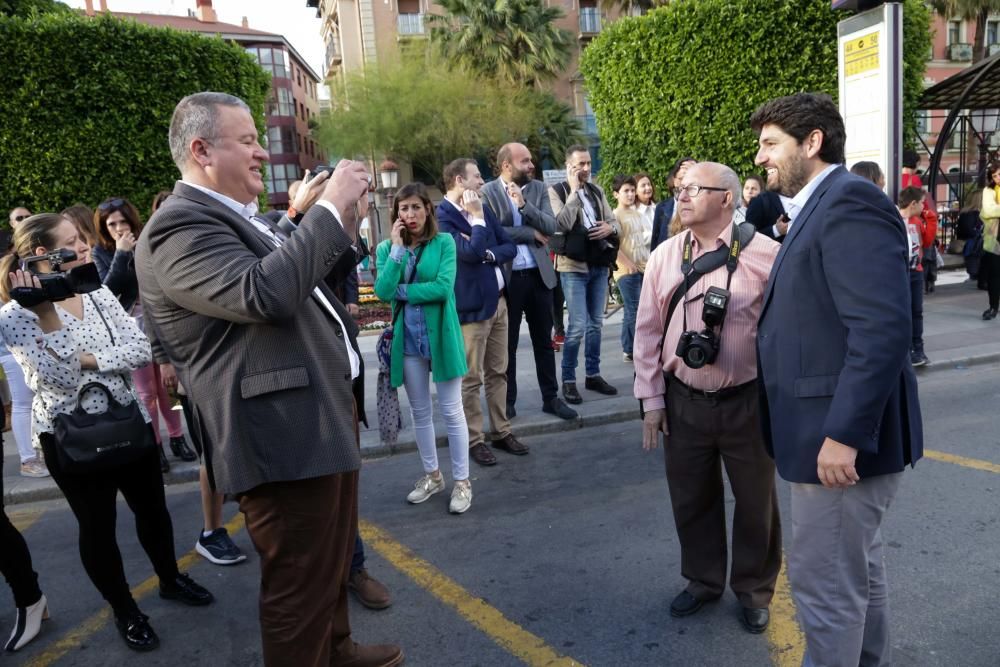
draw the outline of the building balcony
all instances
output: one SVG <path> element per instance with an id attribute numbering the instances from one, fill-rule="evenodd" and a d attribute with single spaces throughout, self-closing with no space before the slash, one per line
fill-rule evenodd
<path id="1" fill-rule="evenodd" d="M 397 20 L 397 32 L 400 37 L 404 37 L 423 36 L 425 33 L 424 18 L 424 13 L 403 13 L 398 15 Z"/>
<path id="2" fill-rule="evenodd" d="M 601 31 L 602 18 L 598 7 L 581 7 L 579 11 L 579 30 L 578 39 L 583 40 L 590 40 Z"/>
<path id="3" fill-rule="evenodd" d="M 339 37 L 335 34 L 331 33 L 326 43 L 326 49 L 325 54 L 327 67 L 331 67 L 340 64 L 343 58 L 342 51 L 340 46 Z"/>
<path id="4" fill-rule="evenodd" d="M 1000 43 L 995 43 L 993 44 L 989 44 L 987 48 L 988 50 L 988 56 L 992 56 L 1000 52 Z"/>
<path id="5" fill-rule="evenodd" d="M 972 60 L 972 45 L 967 43 L 953 43 L 948 46 L 948 57 L 950 61 L 967 62 Z"/>

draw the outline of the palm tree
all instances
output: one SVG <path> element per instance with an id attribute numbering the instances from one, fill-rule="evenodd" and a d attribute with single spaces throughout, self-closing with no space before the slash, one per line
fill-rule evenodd
<path id="1" fill-rule="evenodd" d="M 445 10 L 445 15 L 427 15 L 426 21 L 431 30 L 431 41 L 437 45 L 447 60 L 488 78 L 496 78 L 506 82 L 534 87 L 539 81 L 557 77 L 563 70 L 570 55 L 571 35 L 553 24 L 565 14 L 557 7 L 546 7 L 543 0 L 439 0 L 438 4 Z"/>
<path id="2" fill-rule="evenodd" d="M 975 21 L 975 33 L 973 47 L 973 63 L 977 63 L 987 56 L 985 38 L 987 23 L 990 14 L 994 12 L 1000 12 L 1000 0 L 932 0 L 931 5 L 935 11 L 946 19 L 957 18 L 964 20 Z"/>

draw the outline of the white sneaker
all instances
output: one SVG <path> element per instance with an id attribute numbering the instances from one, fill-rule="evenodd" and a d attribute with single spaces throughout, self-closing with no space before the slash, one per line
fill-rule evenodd
<path id="1" fill-rule="evenodd" d="M 436 479 L 429 474 L 422 477 L 417 481 L 413 490 L 407 495 L 407 501 L 412 504 L 416 504 L 423 503 L 435 494 L 445 490 L 445 483 L 442 475 Z"/>
<path id="2" fill-rule="evenodd" d="M 39 457 L 35 457 L 22 462 L 20 468 L 20 475 L 25 477 L 36 478 L 42 478 L 51 476 L 43 460 Z"/>
<path id="3" fill-rule="evenodd" d="M 453 489 L 449 506 L 450 513 L 459 514 L 466 512 L 471 507 L 472 495 L 471 484 L 467 482 L 463 483 L 456 482 Z"/>
<path id="4" fill-rule="evenodd" d="M 38 635 L 42 621 L 50 618 L 44 593 L 36 603 L 28 607 L 18 607 L 14 627 L 10 638 L 3 648 L 7 651 L 14 652 L 21 648 Z"/>

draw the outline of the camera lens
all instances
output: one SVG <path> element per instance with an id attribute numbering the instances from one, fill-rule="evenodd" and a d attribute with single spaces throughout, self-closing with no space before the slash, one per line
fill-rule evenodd
<path id="1" fill-rule="evenodd" d="M 684 361 L 688 367 L 695 369 L 700 368 L 704 366 L 706 362 L 706 355 L 703 349 L 697 346 L 692 346 L 688 348 Z"/>

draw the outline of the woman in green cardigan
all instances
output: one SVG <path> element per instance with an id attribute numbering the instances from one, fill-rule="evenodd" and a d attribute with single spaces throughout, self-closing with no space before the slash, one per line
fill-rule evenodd
<path id="1" fill-rule="evenodd" d="M 472 493 L 469 478 L 469 439 L 461 393 L 461 381 L 467 370 L 463 338 L 455 304 L 456 249 L 452 235 L 439 233 L 431 202 L 422 183 L 411 183 L 400 189 L 393 204 L 393 224 L 390 238 L 376 248 L 377 276 L 374 291 L 379 298 L 392 303 L 394 333 L 391 350 L 391 382 L 394 387 L 404 385 L 410 407 L 415 436 L 425 473 L 406 498 L 412 504 L 422 503 L 446 488 L 439 468 L 433 423 L 430 381 L 435 383 L 440 407 L 447 426 L 454 484 L 448 511 L 459 515 L 471 507 Z"/>

